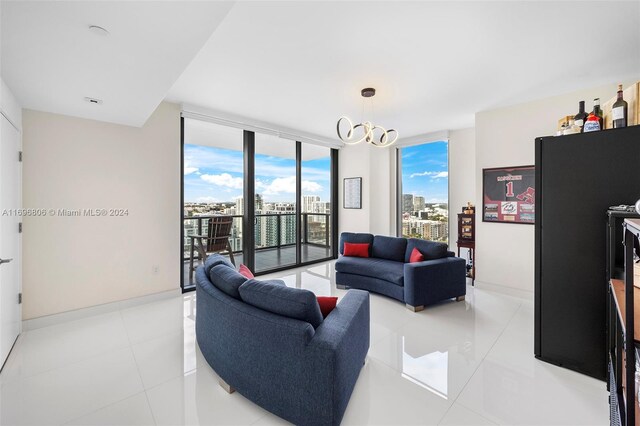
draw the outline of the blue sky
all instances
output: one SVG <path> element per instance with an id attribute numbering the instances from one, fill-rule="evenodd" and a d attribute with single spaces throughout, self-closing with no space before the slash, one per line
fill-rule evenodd
<path id="1" fill-rule="evenodd" d="M 411 194 L 424 196 L 426 202 L 448 202 L 448 142 L 442 141 L 401 148 L 402 162 L 402 192 L 405 194 Z"/>
<path id="2" fill-rule="evenodd" d="M 218 202 L 231 201 L 242 195 L 243 175 L 243 165 L 242 152 L 204 146 L 184 144 L 185 165 L 184 186 L 184 198 L 186 202 Z M 403 193 L 425 196 L 426 202 L 448 202 L 448 149 L 447 142 L 434 142 L 401 149 L 402 161 L 402 177 Z M 265 201 L 277 201 L 293 202 L 295 198 L 295 161 L 291 159 L 272 157 L 264 155 L 256 155 L 256 191 L 263 195 Z M 303 195 L 319 195 L 323 201 L 329 201 L 330 187 L 330 159 L 328 156 L 320 159 L 304 161 L 302 171 Z"/>
<path id="3" fill-rule="evenodd" d="M 242 196 L 243 178 L 243 157 L 242 152 L 204 146 L 184 144 L 184 202 L 219 202 L 232 201 L 236 198 Z M 255 159 L 256 185 L 256 192 L 263 195 L 264 201 L 285 202 L 295 202 L 295 160 L 257 154 Z M 330 156 L 322 159 L 303 161 L 302 166 L 302 183 L 303 195 L 319 195 L 323 201 L 329 201 L 330 187 Z"/>

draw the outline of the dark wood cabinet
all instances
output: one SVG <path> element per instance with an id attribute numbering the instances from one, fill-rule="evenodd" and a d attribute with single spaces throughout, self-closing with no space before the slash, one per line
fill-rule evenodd
<path id="1" fill-rule="evenodd" d="M 466 248 L 470 250 L 471 265 L 470 276 L 472 279 L 472 285 L 474 285 L 475 279 L 475 214 L 470 214 L 460 213 L 458 216 L 458 228 L 457 249 L 457 255 L 460 256 L 460 248 Z"/>

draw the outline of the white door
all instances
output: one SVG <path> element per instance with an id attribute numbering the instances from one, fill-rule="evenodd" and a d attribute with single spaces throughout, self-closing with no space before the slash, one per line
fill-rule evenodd
<path id="1" fill-rule="evenodd" d="M 18 230 L 22 217 L 19 213 L 21 208 L 22 176 L 20 157 L 21 145 L 20 132 L 2 115 L 0 115 L 1 126 L 0 141 L 0 366 L 3 365 L 17 337 L 21 331 L 21 308 L 19 297 L 21 290 L 21 235 Z"/>

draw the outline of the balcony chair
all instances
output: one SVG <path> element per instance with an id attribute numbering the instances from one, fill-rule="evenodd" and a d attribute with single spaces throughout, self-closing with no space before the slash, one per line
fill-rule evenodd
<path id="1" fill-rule="evenodd" d="M 230 237 L 233 223 L 233 217 L 220 215 L 212 217 L 208 220 L 208 230 L 207 235 L 193 235 L 189 236 L 190 240 L 190 282 L 193 282 L 194 266 L 194 251 L 197 250 L 200 261 L 203 262 L 209 254 L 227 252 L 233 265 L 235 265 L 235 261 L 229 238 Z"/>

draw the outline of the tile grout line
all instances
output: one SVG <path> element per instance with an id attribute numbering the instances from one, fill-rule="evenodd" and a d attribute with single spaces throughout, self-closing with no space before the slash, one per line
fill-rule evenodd
<path id="1" fill-rule="evenodd" d="M 135 393 L 101 407 L 95 410 L 86 413 L 68 420 L 61 424 L 63 426 L 89 415 L 93 414 L 103 409 L 111 407 L 124 401 L 131 398 L 141 394 L 145 391 L 143 389 L 143 391 Z"/>
<path id="2" fill-rule="evenodd" d="M 154 425 L 157 425 L 157 421 L 151 405 L 147 391 L 140 369 L 138 362 L 129 333 L 122 311 L 122 309 L 119 309 L 119 312 L 125 331 L 134 360 L 135 366 L 136 364 L 136 369 L 138 373 L 145 397 Z"/>
<path id="3" fill-rule="evenodd" d="M 458 400 L 460 396 L 464 391 L 466 387 L 473 377 L 484 363 L 486 358 L 492 350 L 503 335 L 506 330 L 523 306 L 523 302 L 519 302 L 519 306 L 518 307 L 507 322 L 502 330 L 493 343 L 489 349 L 478 364 L 469 378 L 462 387 L 460 391 L 454 400 L 443 415 L 438 422 L 439 425 L 442 422 L 453 406 Z M 481 417 L 495 424 L 492 420 L 488 419 L 483 415 L 468 407 L 462 404 L 460 405 Z"/>
<path id="4" fill-rule="evenodd" d="M 76 365 L 96 358 L 102 356 L 106 353 L 114 352 L 118 351 L 123 350 L 128 347 L 125 345 L 118 346 L 108 349 L 105 353 L 105 351 L 95 354 L 64 364 L 52 367 L 42 371 L 40 371 L 22 376 L 14 376 L 13 378 L 9 377 L 6 381 L 0 381 L 0 387 L 6 385 L 14 384 L 20 381 L 30 379 L 35 377 L 46 373 L 50 373 L 54 371 Z M 123 327 L 127 330 L 123 323 Z"/>
<path id="5" fill-rule="evenodd" d="M 65 422 L 63 425 L 67 425 L 72 422 L 81 418 L 95 413 L 99 411 L 117 404 L 144 392 L 147 403 L 155 425 L 157 424 L 151 408 L 143 381 L 141 375 L 133 347 L 131 343 L 121 310 L 122 309 L 118 309 L 118 313 L 123 324 L 128 343 L 128 347 L 131 351 L 138 374 L 142 387 L 142 391 L 125 397 L 117 401 L 113 402 L 77 417 L 76 417 Z M 124 349 L 124 347 L 118 349 L 116 350 Z M 91 357 L 90 359 L 95 357 Z"/>

